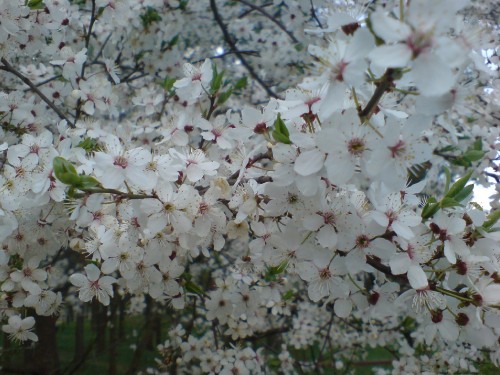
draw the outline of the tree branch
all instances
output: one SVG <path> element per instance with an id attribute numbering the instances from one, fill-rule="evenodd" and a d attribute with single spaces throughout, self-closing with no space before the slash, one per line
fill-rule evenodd
<path id="1" fill-rule="evenodd" d="M 4 58 L 2 57 L 0 61 L 4 65 L 0 66 L 0 70 L 4 70 L 13 74 L 23 81 L 26 84 L 30 87 L 30 89 L 36 93 L 54 112 L 56 112 L 60 119 L 66 120 L 68 124 L 71 128 L 75 128 L 74 123 L 70 121 L 68 117 L 51 102 L 38 88 L 33 82 L 18 71 Z"/>
<path id="2" fill-rule="evenodd" d="M 393 85 L 395 69 L 388 68 L 377 84 L 376 90 L 369 101 L 364 109 L 358 108 L 358 113 L 360 118 L 363 123 L 370 118 L 377 106 L 382 97 L 385 92 L 390 90 Z"/>
<path id="3" fill-rule="evenodd" d="M 313 0 L 310 0 L 311 8 L 311 15 L 313 19 L 314 19 L 320 28 L 323 28 L 323 26 L 318 18 L 314 7 Z"/>
<path id="4" fill-rule="evenodd" d="M 257 11 L 273 22 L 283 31 L 287 34 L 294 43 L 300 43 L 298 39 L 294 36 L 292 32 L 288 31 L 284 25 L 278 20 L 264 9 L 261 7 L 250 2 L 246 0 L 237 0 L 241 3 Z"/>
<path id="5" fill-rule="evenodd" d="M 228 31 L 226 26 L 218 11 L 217 6 L 215 0 L 210 0 L 210 4 L 215 20 L 219 26 L 223 34 L 225 40 L 241 62 L 242 64 L 247 70 L 253 79 L 257 81 L 270 97 L 279 98 L 279 96 L 272 90 L 268 86 L 258 75 L 252 67 L 246 60 L 242 53 L 240 52 L 231 36 Z"/>
<path id="6" fill-rule="evenodd" d="M 241 19 L 243 18 L 254 11 L 256 10 L 252 8 L 250 8 L 239 15 L 238 18 Z M 273 4 L 273 2 L 268 2 L 270 3 L 266 3 L 262 5 L 261 4 L 261 9 L 262 8 L 274 5 Z"/>
<path id="7" fill-rule="evenodd" d="M 87 49 L 87 53 L 90 44 L 90 40 L 93 26 L 96 20 L 95 16 L 96 10 L 96 1 L 92 0 L 91 19 L 90 17 L 89 27 L 85 35 L 85 48 Z M 81 113 L 81 106 L 82 102 L 80 97 L 77 102 L 76 114 L 75 118 L 75 122 L 77 122 L 80 117 Z M 82 65 L 80 77 L 84 80 L 85 71 L 87 65 L 85 60 Z"/>

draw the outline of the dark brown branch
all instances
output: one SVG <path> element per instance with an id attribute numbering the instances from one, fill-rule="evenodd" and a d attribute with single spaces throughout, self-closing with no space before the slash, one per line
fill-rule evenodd
<path id="1" fill-rule="evenodd" d="M 247 70 L 253 79 L 257 81 L 270 97 L 279 98 L 277 94 L 267 86 L 267 85 L 258 75 L 250 64 L 246 60 L 242 53 L 240 52 L 230 34 L 224 22 L 219 13 L 215 0 L 210 0 L 210 4 L 215 20 L 219 26 L 223 34 L 225 40 L 241 62 L 242 64 Z"/>
<path id="2" fill-rule="evenodd" d="M 318 18 L 314 7 L 313 0 L 310 0 L 311 8 L 311 15 L 313 19 L 314 19 L 320 28 L 323 28 L 323 26 Z"/>
<path id="3" fill-rule="evenodd" d="M 363 122 L 369 119 L 375 110 L 384 93 L 388 91 L 392 88 L 394 79 L 394 69 L 388 68 L 377 84 L 376 90 L 369 101 L 364 109 L 359 108 L 359 117 Z"/>
<path id="4" fill-rule="evenodd" d="M 238 18 L 241 19 L 245 17 L 249 14 L 256 10 L 252 8 L 250 8 L 239 15 Z M 267 3 L 266 3 L 262 5 L 261 4 L 261 8 L 268 7 L 268 6 L 272 6 L 274 4 L 271 2 Z"/>
<path id="5" fill-rule="evenodd" d="M 215 59 L 220 59 L 225 57 L 231 54 L 235 54 L 235 50 L 228 50 L 221 54 L 208 57 L 210 60 Z M 251 56 L 260 57 L 260 51 L 256 50 L 240 50 L 238 51 L 242 54 L 250 55 Z M 195 64 L 203 62 L 206 59 L 204 58 L 191 62 L 191 64 Z"/>
<path id="6" fill-rule="evenodd" d="M 93 26 L 96 20 L 95 16 L 96 12 L 96 1 L 92 0 L 91 19 L 90 17 L 89 27 L 85 35 L 85 47 L 88 54 L 88 50 L 90 43 L 91 35 Z M 77 122 L 80 117 L 81 113 L 81 110 L 82 100 L 79 98 L 77 102 L 77 106 L 75 119 L 75 123 Z M 85 60 L 82 65 L 80 77 L 84 80 L 85 71 L 87 65 Z"/>
<path id="7" fill-rule="evenodd" d="M 290 327 L 285 326 L 285 327 L 278 328 L 274 328 L 264 332 L 262 332 L 254 336 L 246 337 L 245 341 L 255 342 L 271 336 L 277 335 L 288 332 L 290 331 Z"/>
<path id="8" fill-rule="evenodd" d="M 389 366 L 392 364 L 392 360 L 377 360 L 379 361 L 374 360 L 372 361 L 364 361 L 354 362 L 350 365 L 355 366 L 372 366 L 370 367 L 377 366 Z"/>
<path id="9" fill-rule="evenodd" d="M 390 267 L 382 264 L 380 260 L 377 258 L 370 255 L 366 257 L 366 263 L 368 264 L 377 270 L 383 273 L 387 276 L 396 281 L 403 284 L 409 285 L 408 277 L 404 274 L 400 275 L 393 275 Z"/>
<path id="10" fill-rule="evenodd" d="M 272 15 L 268 13 L 265 9 L 246 0 L 237 0 L 241 3 L 257 11 L 267 18 L 273 22 L 283 31 L 287 34 L 294 43 L 299 43 L 299 41 L 293 34 L 293 33 L 286 29 L 286 27 L 278 20 Z"/>
<path id="11" fill-rule="evenodd" d="M 90 43 L 91 35 L 93 26 L 96 20 L 95 16 L 96 12 L 96 1 L 92 0 L 91 19 L 90 17 L 89 27 L 86 33 L 85 38 L 85 48 L 87 49 L 87 53 Z M 81 76 L 83 79 L 85 71 L 86 65 L 85 61 L 82 65 Z"/>
<path id="12" fill-rule="evenodd" d="M 500 183 L 500 175 L 494 174 L 495 173 L 484 172 L 486 176 L 493 178 L 496 182 L 496 183 Z"/>
<path id="13" fill-rule="evenodd" d="M 43 81 L 36 83 L 36 86 L 39 87 L 51 82 L 58 79 L 62 77 L 62 75 L 58 75 L 51 77 Z M 32 89 L 30 89 L 25 90 L 28 91 Z"/>
<path id="14" fill-rule="evenodd" d="M 14 68 L 6 59 L 2 57 L 0 61 L 4 65 L 0 66 L 0 70 L 4 70 L 13 74 L 23 81 L 26 84 L 30 87 L 30 89 L 36 93 L 54 112 L 56 112 L 60 119 L 66 120 L 68 124 L 71 128 L 75 127 L 74 123 L 69 120 L 67 116 L 52 103 L 37 87 L 34 83 Z"/>

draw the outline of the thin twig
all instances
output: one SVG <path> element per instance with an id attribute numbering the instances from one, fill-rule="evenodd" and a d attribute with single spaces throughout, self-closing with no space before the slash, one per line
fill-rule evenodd
<path id="1" fill-rule="evenodd" d="M 85 35 L 85 47 L 88 53 L 88 48 L 89 48 L 92 30 L 94 24 L 96 20 L 95 16 L 96 12 L 96 1 L 92 0 L 91 19 L 90 17 L 89 27 Z M 81 107 L 82 101 L 80 97 L 77 102 L 77 107 L 76 111 L 75 122 L 77 122 L 81 114 Z M 85 70 L 87 65 L 85 61 L 84 61 L 82 65 L 80 77 L 84 80 Z"/>
<path id="2" fill-rule="evenodd" d="M 235 50 L 229 50 L 220 54 L 209 57 L 208 57 L 210 60 L 223 58 L 231 54 L 235 54 Z M 251 56 L 260 57 L 260 51 L 256 50 L 240 50 L 239 52 L 243 54 L 249 55 Z M 195 64 L 203 62 L 206 59 L 204 58 L 191 62 L 191 64 Z"/>
<path id="3" fill-rule="evenodd" d="M 52 103 L 37 87 L 33 82 L 18 71 L 4 58 L 2 56 L 1 61 L 3 65 L 0 68 L 2 70 L 12 73 L 20 79 L 31 88 L 31 90 L 35 92 L 50 108 L 55 111 L 61 120 L 66 120 L 68 124 L 71 128 L 75 127 L 74 123 L 69 120 L 67 116 Z"/>
<path id="4" fill-rule="evenodd" d="M 95 57 L 93 62 L 97 62 L 97 61 L 102 55 L 104 49 L 106 45 L 110 39 L 112 35 L 112 33 L 109 33 L 109 34 L 104 41 L 99 50 L 96 56 Z"/>
<path id="5" fill-rule="evenodd" d="M 92 0 L 91 19 L 90 17 L 89 27 L 87 32 L 85 36 L 85 48 L 88 50 L 90 43 L 91 35 L 93 26 L 96 20 L 95 16 L 96 8 L 96 1 Z M 84 75 L 86 66 L 85 61 L 82 65 L 81 74 L 81 78 L 84 78 Z"/>
<path id="6" fill-rule="evenodd" d="M 59 75 L 54 76 L 47 79 L 43 81 L 36 83 L 35 85 L 38 87 L 42 86 L 53 81 L 58 79 L 62 77 L 63 76 L 59 74 Z M 26 91 L 30 91 L 32 89 L 26 89 Z"/>
<path id="7" fill-rule="evenodd" d="M 250 8 L 239 15 L 238 18 L 241 19 L 245 17 L 249 14 L 256 10 L 252 8 Z M 266 3 L 262 5 L 261 4 L 261 9 L 262 8 L 274 5 L 273 4 L 273 2 L 268 2 L 270 3 Z"/>
<path id="8" fill-rule="evenodd" d="M 257 11 L 266 17 L 273 22 L 283 31 L 287 34 L 294 43 L 299 43 L 299 41 L 293 34 L 293 33 L 286 29 L 286 27 L 277 19 L 272 15 L 268 13 L 265 9 L 246 0 L 237 0 L 241 3 Z"/>
<path id="9" fill-rule="evenodd" d="M 359 116 L 362 122 L 368 121 L 376 108 L 384 93 L 388 91 L 393 87 L 394 71 L 393 69 L 387 69 L 386 71 L 378 83 L 374 93 L 364 109 L 359 111 Z"/>
<path id="10" fill-rule="evenodd" d="M 320 28 L 323 28 L 323 26 L 318 18 L 314 7 L 313 0 L 310 0 L 311 8 L 311 15 L 312 17 L 317 23 Z"/>
<path id="11" fill-rule="evenodd" d="M 267 85 L 258 75 L 252 67 L 246 60 L 242 53 L 240 52 L 228 31 L 226 26 L 218 11 L 217 6 L 215 0 L 210 0 L 211 7 L 215 20 L 219 26 L 223 34 L 224 38 L 229 45 L 231 49 L 237 56 L 243 65 L 247 70 L 253 79 L 259 83 L 269 96 L 275 98 L 280 98 L 274 91 L 270 89 Z"/>

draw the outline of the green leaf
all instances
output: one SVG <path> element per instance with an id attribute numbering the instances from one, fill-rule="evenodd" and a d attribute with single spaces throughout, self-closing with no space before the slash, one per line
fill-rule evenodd
<path id="1" fill-rule="evenodd" d="M 229 90 L 220 94 L 217 101 L 217 105 L 220 105 L 226 102 L 232 94 L 232 89 L 229 89 Z"/>
<path id="2" fill-rule="evenodd" d="M 445 197 L 449 198 L 453 198 L 462 191 L 462 190 L 465 186 L 469 180 L 473 172 L 474 171 L 470 171 L 464 176 L 458 180 L 454 183 L 446 194 Z"/>
<path id="3" fill-rule="evenodd" d="M 212 79 L 210 91 L 212 95 L 216 94 L 218 92 L 222 85 L 223 80 L 224 72 L 218 73 L 217 68 L 215 64 L 212 65 L 213 73 L 213 77 Z"/>
<path id="4" fill-rule="evenodd" d="M 152 7 L 148 6 L 146 9 L 145 13 L 144 13 L 139 17 L 141 18 L 144 29 L 146 29 L 152 24 L 155 22 L 161 21 L 162 19 L 160 15 L 157 10 Z"/>
<path id="5" fill-rule="evenodd" d="M 460 203 L 456 200 L 453 198 L 444 197 L 440 202 L 439 205 L 442 208 L 446 208 L 451 207 L 460 206 Z"/>
<path id="6" fill-rule="evenodd" d="M 83 175 L 78 177 L 80 177 L 80 178 L 79 184 L 74 186 L 82 190 L 100 186 L 100 182 L 92 176 Z"/>
<path id="7" fill-rule="evenodd" d="M 443 148 L 438 150 L 438 153 L 444 153 L 456 150 L 457 148 L 457 147 L 453 145 L 449 145 Z"/>
<path id="8" fill-rule="evenodd" d="M 275 120 L 274 125 L 274 130 L 272 131 L 272 135 L 274 139 L 278 142 L 279 142 L 287 144 L 291 144 L 291 142 L 289 138 L 289 132 L 284 122 L 281 118 L 281 115 L 278 113 L 277 119 Z"/>
<path id="9" fill-rule="evenodd" d="M 280 133 L 286 136 L 287 137 L 289 137 L 289 132 L 284 122 L 281 118 L 281 116 L 279 112 L 276 120 L 274 124 L 275 129 Z"/>
<path id="10" fill-rule="evenodd" d="M 68 161 L 61 157 L 56 157 L 53 161 L 53 168 L 55 177 L 60 181 L 65 184 L 69 185 L 73 185 L 77 184 L 80 180 L 80 176 L 78 175 L 76 170 L 74 166 Z"/>
<path id="11" fill-rule="evenodd" d="M 470 149 L 463 154 L 463 157 L 466 161 L 471 162 L 481 160 L 484 156 L 486 152 L 479 150 Z"/>
<path id="12" fill-rule="evenodd" d="M 288 137 L 276 131 L 274 131 L 273 130 L 272 135 L 275 141 L 286 144 L 290 144 L 292 143 Z"/>
<path id="13" fill-rule="evenodd" d="M 471 162 L 466 160 L 461 156 L 459 156 L 451 159 L 450 158 L 450 162 L 454 165 L 465 167 L 471 167 Z"/>
<path id="14" fill-rule="evenodd" d="M 86 152 L 88 154 L 99 149 L 99 147 L 96 140 L 91 138 L 86 138 L 80 142 L 77 146 L 83 148 Z"/>
<path id="15" fill-rule="evenodd" d="M 434 216 L 438 211 L 439 211 L 440 207 L 438 203 L 428 203 L 423 207 L 422 211 L 421 216 L 423 219 L 427 219 Z"/>
<path id="16" fill-rule="evenodd" d="M 205 293 L 201 287 L 200 287 L 190 280 L 185 280 L 185 282 L 183 284 L 186 290 L 189 292 L 196 294 L 200 296 L 204 296 L 205 294 Z"/>
<path id="17" fill-rule="evenodd" d="M 236 90 L 240 90 L 246 87 L 248 83 L 248 80 L 246 76 L 241 78 L 234 84 L 234 89 Z"/>
<path id="18" fill-rule="evenodd" d="M 282 295 L 283 300 L 288 300 L 292 299 L 295 295 L 295 292 L 293 290 L 289 290 Z"/>
<path id="19" fill-rule="evenodd" d="M 179 38 L 179 34 L 177 34 L 171 39 L 167 42 L 163 41 L 162 44 L 162 51 L 167 50 L 171 50 L 173 46 L 175 46 L 178 42 Z"/>
<path id="20" fill-rule="evenodd" d="M 163 85 L 164 90 L 168 92 L 172 89 L 175 82 L 176 82 L 176 78 L 172 78 L 166 77 L 165 78 L 162 85 Z"/>
<path id="21" fill-rule="evenodd" d="M 428 197 L 426 203 L 430 203 L 429 204 L 433 203 L 437 203 L 437 202 L 436 198 L 431 196 L 432 197 Z"/>
<path id="22" fill-rule="evenodd" d="M 29 7 L 32 10 L 37 10 L 44 9 L 45 7 L 43 0 L 28 0 L 30 1 L 25 1 L 25 5 Z"/>
<path id="23" fill-rule="evenodd" d="M 268 273 L 271 275 L 278 275 L 285 271 L 288 265 L 288 262 L 284 261 L 277 266 L 269 267 L 268 268 Z"/>
<path id="24" fill-rule="evenodd" d="M 468 185 L 464 188 L 457 194 L 455 195 L 454 199 L 459 202 L 461 202 L 470 196 L 473 191 L 475 185 L 471 184 L 469 185 Z"/>
<path id="25" fill-rule="evenodd" d="M 497 209 L 497 210 L 490 212 L 491 213 L 487 216 L 487 220 L 483 223 L 482 227 L 486 229 L 490 229 L 494 224 L 495 226 L 496 222 L 500 220 L 500 209 Z"/>
<path id="26" fill-rule="evenodd" d="M 446 167 L 444 167 L 444 171 L 446 180 L 445 185 L 445 193 L 448 192 L 450 186 L 451 180 L 451 175 L 450 170 Z"/>
<path id="27" fill-rule="evenodd" d="M 477 138 L 473 144 L 472 147 L 472 149 L 480 151 L 484 150 L 483 149 L 482 140 L 481 138 Z"/>
<path id="28" fill-rule="evenodd" d="M 294 49 L 299 52 L 303 50 L 304 49 L 304 45 L 300 43 L 298 43 L 294 45 Z"/>

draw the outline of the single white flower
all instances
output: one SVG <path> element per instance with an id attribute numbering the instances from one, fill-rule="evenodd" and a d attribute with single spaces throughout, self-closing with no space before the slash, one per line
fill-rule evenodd
<path id="1" fill-rule="evenodd" d="M 71 283 L 77 287 L 79 291 L 79 298 L 84 302 L 90 301 L 95 297 L 105 306 L 109 305 L 110 301 L 110 296 L 113 297 L 113 289 L 112 284 L 116 282 L 115 278 L 108 276 L 100 277 L 101 272 L 97 266 L 93 264 L 89 264 L 84 268 L 86 272 L 86 276 L 78 273 L 71 275 L 69 279 Z"/>
<path id="2" fill-rule="evenodd" d="M 2 330 L 10 336 L 8 337 L 12 340 L 22 342 L 29 340 L 36 342 L 38 341 L 38 337 L 35 333 L 31 332 L 35 324 L 35 320 L 32 316 L 22 319 L 19 315 L 14 315 L 9 318 L 7 325 L 2 326 Z"/>

